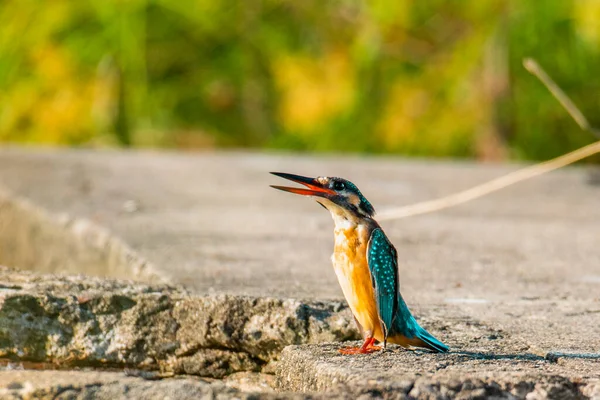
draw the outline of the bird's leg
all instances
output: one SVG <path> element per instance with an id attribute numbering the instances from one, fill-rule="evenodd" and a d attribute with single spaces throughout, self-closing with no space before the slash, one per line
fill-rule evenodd
<path id="1" fill-rule="evenodd" d="M 367 354 L 372 353 L 376 351 L 381 350 L 380 346 L 374 346 L 375 338 L 370 335 L 365 338 L 362 347 L 349 347 L 338 350 L 342 354 L 348 355 L 359 354 Z"/>
<path id="2" fill-rule="evenodd" d="M 383 347 L 374 345 L 375 341 L 376 341 L 375 338 L 372 338 L 367 348 L 367 352 L 373 352 L 378 351 L 383 349 L 381 348 Z M 385 346 L 384 347 L 385 349 Z"/>

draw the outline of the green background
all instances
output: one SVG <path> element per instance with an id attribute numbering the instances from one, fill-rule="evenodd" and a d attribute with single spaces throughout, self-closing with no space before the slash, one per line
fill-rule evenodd
<path id="1" fill-rule="evenodd" d="M 314 151 L 384 153 L 448 157 L 472 157 L 485 160 L 520 159 L 545 159 L 594 141 L 589 133 L 582 132 L 540 82 L 521 67 L 524 56 L 536 59 L 577 104 L 594 125 L 600 125 L 600 0 L 551 0 L 377 1 L 265 0 L 225 1 L 203 0 L 122 0 L 52 1 L 18 0 L 0 2 L 0 141 L 9 142 L 97 147 L 118 146 L 187 148 L 253 147 Z"/>

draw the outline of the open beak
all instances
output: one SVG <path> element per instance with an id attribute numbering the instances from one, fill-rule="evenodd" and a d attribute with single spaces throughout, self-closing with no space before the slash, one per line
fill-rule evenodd
<path id="1" fill-rule="evenodd" d="M 335 195 L 337 192 L 325 187 L 318 181 L 314 178 L 305 177 L 286 173 L 275 172 L 271 172 L 271 174 L 299 183 L 307 187 L 307 189 L 303 188 L 297 188 L 271 185 L 273 188 L 297 194 L 308 196 L 314 196 L 325 197 L 328 195 Z"/>

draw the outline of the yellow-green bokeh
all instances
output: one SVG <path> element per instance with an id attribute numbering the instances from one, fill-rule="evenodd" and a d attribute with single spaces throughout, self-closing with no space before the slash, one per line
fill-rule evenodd
<path id="1" fill-rule="evenodd" d="M 521 68 L 522 57 L 535 57 L 593 121 L 599 122 L 600 54 L 600 0 L 549 0 L 541 3 L 512 0 L 459 1 L 360 0 L 314 1 L 270 0 L 223 1 L 205 0 L 122 0 L 54 1 L 12 0 L 0 4 L 0 142 L 97 146 L 233 147 L 284 148 L 313 151 L 396 153 L 433 156 L 542 159 L 562 153 L 594 140 L 580 131 L 542 85 Z"/>

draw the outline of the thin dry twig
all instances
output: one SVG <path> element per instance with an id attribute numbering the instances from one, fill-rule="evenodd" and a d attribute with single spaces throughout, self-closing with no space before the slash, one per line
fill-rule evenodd
<path id="1" fill-rule="evenodd" d="M 441 210 L 471 201 L 514 184 L 560 168 L 578 161 L 600 152 L 600 140 L 591 144 L 550 160 L 538 164 L 532 165 L 484 183 L 463 191 L 436 199 L 422 202 L 385 211 L 378 215 L 378 220 L 392 220 Z M 600 131 L 591 126 L 586 118 L 570 99 L 533 59 L 526 59 L 523 64 L 526 69 L 538 78 L 542 82 L 582 129 L 591 133 L 600 138 Z"/>
<path id="2" fill-rule="evenodd" d="M 521 181 L 532 178 L 565 166 L 595 154 L 600 153 L 600 140 L 591 144 L 556 158 L 538 164 L 532 165 L 500 177 L 460 192 L 437 199 L 418 203 L 383 212 L 378 216 L 378 220 L 386 220 L 397 219 L 436 211 L 455 206 L 470 201 L 501 189 Z"/>
<path id="3" fill-rule="evenodd" d="M 524 68 L 539 79 L 551 93 L 560 103 L 575 121 L 583 131 L 588 131 L 600 139 L 600 130 L 593 128 L 587 119 L 572 101 L 564 92 L 540 66 L 534 59 L 526 58 L 523 62 Z"/>

